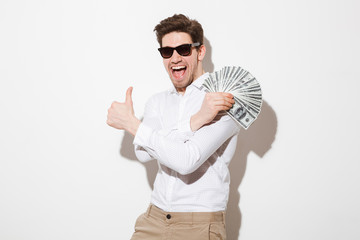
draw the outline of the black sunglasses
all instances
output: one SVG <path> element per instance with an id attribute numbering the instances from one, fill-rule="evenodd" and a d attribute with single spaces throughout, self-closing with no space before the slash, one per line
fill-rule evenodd
<path id="1" fill-rule="evenodd" d="M 191 47 L 195 47 L 200 46 L 200 43 L 198 42 L 196 43 L 189 44 L 185 44 L 175 47 L 176 48 L 168 47 L 164 47 L 158 48 L 159 51 L 162 57 L 166 59 L 171 57 L 173 55 L 173 51 L 176 50 L 179 55 L 183 56 L 187 56 L 191 55 Z"/>

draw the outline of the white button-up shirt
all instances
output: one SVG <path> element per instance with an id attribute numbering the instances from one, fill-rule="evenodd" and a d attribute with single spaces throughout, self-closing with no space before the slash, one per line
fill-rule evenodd
<path id="1" fill-rule="evenodd" d="M 155 95 L 148 100 L 145 109 L 144 118 L 137 131 L 134 141 L 136 156 L 142 163 L 154 159 L 158 161 L 159 169 L 154 183 L 154 187 L 150 202 L 165 211 L 174 212 L 202 212 L 225 211 L 228 199 L 230 178 L 228 167 L 235 151 L 239 126 L 225 113 L 221 113 L 209 124 L 205 125 L 195 132 L 190 131 L 190 117 L 200 110 L 205 94 L 202 84 L 209 74 L 205 73 L 186 88 L 184 96 L 178 93 L 175 88 Z"/>

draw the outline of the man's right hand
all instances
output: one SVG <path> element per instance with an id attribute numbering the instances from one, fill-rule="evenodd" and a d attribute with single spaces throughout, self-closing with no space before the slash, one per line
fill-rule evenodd
<path id="1" fill-rule="evenodd" d="M 124 103 L 114 101 L 111 105 L 112 106 L 108 109 L 107 122 L 108 125 L 117 129 L 125 130 L 135 136 L 136 133 L 141 121 L 135 117 L 134 112 L 132 98 L 132 87 L 129 87 L 126 93 L 126 99 Z"/>
<path id="2" fill-rule="evenodd" d="M 235 102 L 233 98 L 233 95 L 229 93 L 220 92 L 216 92 L 214 93 L 206 93 L 202 105 L 200 109 L 196 114 L 191 117 L 190 124 L 192 131 L 196 131 L 204 125 L 211 122 L 221 110 L 229 110 Z"/>

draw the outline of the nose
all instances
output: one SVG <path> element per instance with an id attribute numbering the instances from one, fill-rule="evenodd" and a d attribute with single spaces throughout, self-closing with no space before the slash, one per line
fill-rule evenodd
<path id="1" fill-rule="evenodd" d="M 171 58 L 171 63 L 175 63 L 174 64 L 181 62 L 182 58 L 181 57 L 175 49 L 173 52 L 173 54 Z"/>

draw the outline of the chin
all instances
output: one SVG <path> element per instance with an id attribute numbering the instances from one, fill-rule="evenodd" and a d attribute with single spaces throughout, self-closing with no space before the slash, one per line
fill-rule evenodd
<path id="1" fill-rule="evenodd" d="M 172 79 L 172 81 L 173 85 L 178 88 L 185 88 L 189 85 L 191 84 L 191 80 L 190 82 L 189 79 L 186 79 L 184 78 L 180 80 L 178 79 L 174 79 L 176 80 Z"/>

